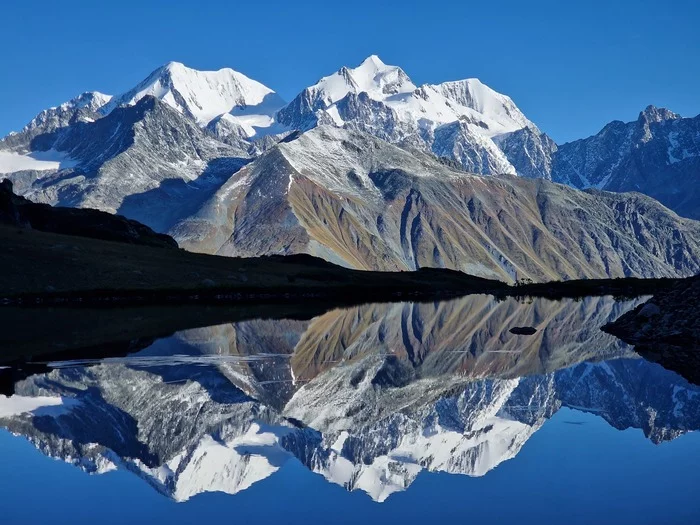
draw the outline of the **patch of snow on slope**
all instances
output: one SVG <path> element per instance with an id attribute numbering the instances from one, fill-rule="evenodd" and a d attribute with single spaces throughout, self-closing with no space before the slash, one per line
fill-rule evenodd
<path id="1" fill-rule="evenodd" d="M 681 148 L 678 138 L 680 132 L 674 131 L 668 134 L 669 145 L 667 153 L 668 154 L 669 164 L 674 164 L 686 159 L 693 157 L 694 155 L 685 148 Z M 678 153 L 681 156 L 677 156 Z"/>
<path id="2" fill-rule="evenodd" d="M 247 138 L 256 138 L 271 134 L 280 134 L 290 130 L 287 127 L 275 122 L 274 117 L 270 114 L 264 112 L 260 113 L 260 108 L 255 107 L 244 110 L 233 109 L 231 113 L 228 113 L 221 116 L 224 120 L 241 126 Z"/>
<path id="3" fill-rule="evenodd" d="M 38 151 L 25 154 L 20 154 L 12 152 L 0 151 L 0 174 L 9 173 L 26 170 L 58 170 L 73 167 L 77 165 L 77 161 L 71 159 L 63 153 L 52 150 L 46 151 Z"/>
<path id="4" fill-rule="evenodd" d="M 0 396 L 0 418 L 10 417 L 28 413 L 38 416 L 57 416 L 66 412 L 79 401 L 73 399 L 62 397 L 49 397 L 45 396 L 29 397 L 17 395 L 9 396 Z"/>

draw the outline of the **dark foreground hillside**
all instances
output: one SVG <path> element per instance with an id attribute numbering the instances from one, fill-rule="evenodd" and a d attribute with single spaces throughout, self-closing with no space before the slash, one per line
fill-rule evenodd
<path id="1" fill-rule="evenodd" d="M 181 250 L 165 249 L 58 234 L 0 225 L 0 245 L 4 246 L 0 254 L 0 293 L 3 298 L 16 298 L 20 296 L 53 297 L 130 297 L 134 300 L 207 297 L 214 298 L 223 294 L 236 294 L 231 299 L 240 299 L 242 295 L 269 296 L 338 295 L 375 297 L 404 291 L 426 294 L 445 292 L 495 292 L 508 288 L 504 283 L 473 277 L 453 271 L 427 269 L 416 272 L 364 272 L 345 269 L 309 256 L 271 257 L 244 259 L 195 254 Z"/>

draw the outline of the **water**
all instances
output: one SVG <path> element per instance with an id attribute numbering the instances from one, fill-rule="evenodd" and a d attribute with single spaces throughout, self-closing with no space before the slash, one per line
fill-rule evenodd
<path id="1" fill-rule="evenodd" d="M 132 341 L 129 352 L 121 345 L 108 345 L 104 356 L 36 355 L 34 361 L 45 361 L 19 376 L 12 397 L 0 397 L 0 510 L 3 523 L 113 523 L 234 521 L 240 523 L 420 523 L 444 520 L 534 523 L 694 523 L 700 518 L 696 489 L 700 480 L 700 388 L 657 364 L 641 359 L 632 349 L 598 328 L 640 302 L 611 299 L 498 301 L 488 296 L 472 296 L 442 303 L 371 305 L 330 311 L 312 319 L 257 319 L 181 331 L 167 338 Z M 514 326 L 537 326 L 535 336 L 516 336 L 507 331 Z"/>

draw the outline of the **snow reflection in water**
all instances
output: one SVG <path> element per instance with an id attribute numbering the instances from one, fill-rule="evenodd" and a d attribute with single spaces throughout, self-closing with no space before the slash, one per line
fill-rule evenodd
<path id="1" fill-rule="evenodd" d="M 630 348 L 598 328 L 636 305 L 637 301 L 617 302 L 610 298 L 590 298 L 579 301 L 499 301 L 487 296 L 473 296 L 446 302 L 368 305 L 331 311 L 312 320 L 257 320 L 185 331 L 161 340 L 134 354 L 122 357 L 49 362 L 50 371 L 29 377 L 16 385 L 17 399 L 63 400 L 60 411 L 42 413 L 32 409 L 0 412 L 0 426 L 27 437 L 47 455 L 60 458 L 94 474 L 123 468 L 140 476 L 161 493 L 179 502 L 206 491 L 237 493 L 271 476 L 292 458 L 335 485 L 362 491 L 378 502 L 410 487 L 422 470 L 480 477 L 517 455 L 533 435 L 564 407 L 594 414 L 616 429 L 638 428 L 654 443 L 673 440 L 682 434 L 700 428 L 700 389 L 673 373 L 639 358 Z M 523 337 L 507 332 L 513 325 L 538 327 L 535 336 Z"/>

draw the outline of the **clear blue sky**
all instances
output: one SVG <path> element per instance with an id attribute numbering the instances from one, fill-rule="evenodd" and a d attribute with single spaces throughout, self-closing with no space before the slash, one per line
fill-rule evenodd
<path id="1" fill-rule="evenodd" d="M 559 143 L 592 134 L 612 119 L 632 120 L 648 103 L 667 107 L 687 117 L 700 114 L 700 2 L 696 0 L 478 1 L 347 0 L 343 2 L 319 1 L 132 1 L 102 2 L 2 0 L 0 12 L 0 135 L 20 128 L 41 109 L 58 104 L 88 89 L 114 94 L 130 88 L 158 66 L 173 59 L 199 69 L 234 68 L 270 86 L 288 100 L 306 86 L 343 65 L 355 65 L 369 54 L 378 54 L 386 63 L 400 65 L 417 84 L 476 77 L 500 92 L 510 95 L 525 114 Z"/>

